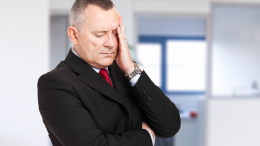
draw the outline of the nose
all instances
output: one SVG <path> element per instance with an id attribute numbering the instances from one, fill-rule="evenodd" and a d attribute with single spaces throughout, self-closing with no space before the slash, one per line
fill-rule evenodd
<path id="1" fill-rule="evenodd" d="M 105 47 L 113 48 L 114 46 L 113 34 L 112 33 L 108 33 L 106 39 L 105 43 Z"/>

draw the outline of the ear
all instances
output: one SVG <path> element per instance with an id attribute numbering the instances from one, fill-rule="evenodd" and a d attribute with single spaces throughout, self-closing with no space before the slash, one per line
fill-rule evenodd
<path id="1" fill-rule="evenodd" d="M 79 33 L 77 29 L 78 28 L 72 27 L 74 26 L 70 26 L 68 29 L 68 35 L 73 44 L 76 45 L 78 44 Z"/>

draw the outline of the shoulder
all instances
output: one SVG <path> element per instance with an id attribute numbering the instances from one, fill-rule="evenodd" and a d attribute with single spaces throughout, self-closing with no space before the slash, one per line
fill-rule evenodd
<path id="1" fill-rule="evenodd" d="M 41 89 L 47 87 L 61 87 L 66 85 L 67 84 L 68 84 L 66 80 L 66 74 L 69 74 L 71 72 L 67 66 L 64 62 L 61 62 L 56 68 L 51 71 L 44 74 L 39 77 L 37 85 L 38 89 Z"/>

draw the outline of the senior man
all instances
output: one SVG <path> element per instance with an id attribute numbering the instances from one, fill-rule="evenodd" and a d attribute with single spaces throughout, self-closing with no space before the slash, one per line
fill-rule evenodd
<path id="1" fill-rule="evenodd" d="M 169 99 L 150 79 L 143 69 L 137 64 L 132 61 L 126 41 L 124 25 L 122 18 L 118 13 L 111 0 L 76 0 L 71 10 L 71 25 L 68 29 L 68 34 L 74 45 L 69 52 L 65 60 L 60 63 L 55 69 L 41 76 L 38 82 L 38 95 L 39 109 L 53 146 L 152 146 L 155 141 L 155 135 L 162 138 L 166 138 L 171 137 L 177 133 L 180 127 L 180 121 L 179 112 L 175 105 Z"/>

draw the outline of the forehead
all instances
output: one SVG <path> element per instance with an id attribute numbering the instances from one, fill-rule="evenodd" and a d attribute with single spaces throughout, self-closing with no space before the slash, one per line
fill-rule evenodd
<path id="1" fill-rule="evenodd" d="M 85 10 L 85 16 L 84 14 L 85 20 L 84 27 L 87 27 L 87 29 L 96 30 L 100 30 L 117 29 L 115 28 L 119 25 L 118 24 L 119 15 L 115 7 L 107 11 L 97 6 L 93 5 L 89 5 Z"/>

